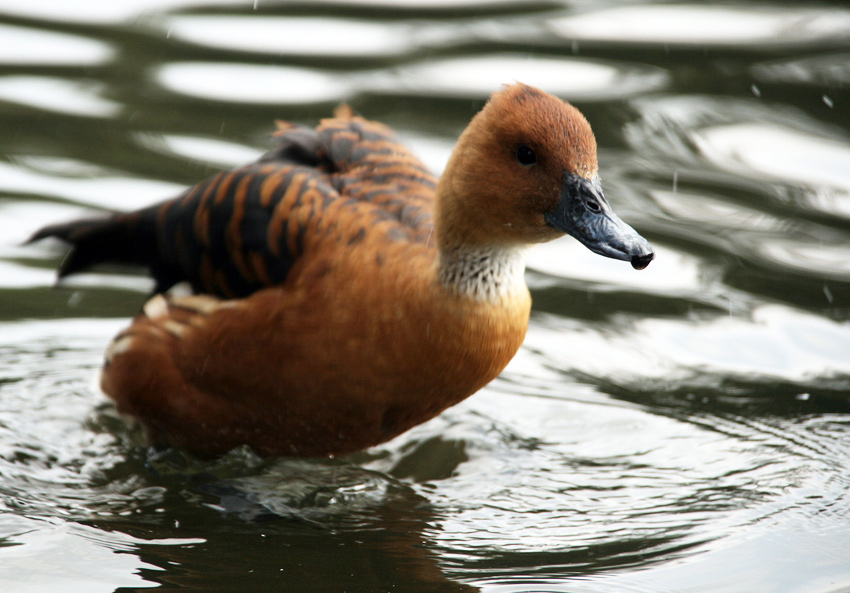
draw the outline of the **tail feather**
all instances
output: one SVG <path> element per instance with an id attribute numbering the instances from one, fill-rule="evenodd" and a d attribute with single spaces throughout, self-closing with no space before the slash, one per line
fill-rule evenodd
<path id="1" fill-rule="evenodd" d="M 183 278 L 168 266 L 161 265 L 156 242 L 156 232 L 153 220 L 147 221 L 146 210 L 132 213 L 115 215 L 110 217 L 82 219 L 44 227 L 35 233 L 28 239 L 27 244 L 50 237 L 56 238 L 70 245 L 71 248 L 59 266 L 57 275 L 60 279 L 105 263 L 127 264 L 149 268 L 157 283 L 156 292 L 165 290 Z"/>
<path id="2" fill-rule="evenodd" d="M 120 252 L 129 250 L 125 238 L 124 225 L 116 223 L 113 218 L 91 218 L 43 227 L 27 241 L 32 242 L 51 237 L 59 239 L 71 245 L 71 249 L 61 263 L 57 272 L 60 278 L 82 271 L 97 264 L 112 260 L 124 261 L 128 257 Z"/>

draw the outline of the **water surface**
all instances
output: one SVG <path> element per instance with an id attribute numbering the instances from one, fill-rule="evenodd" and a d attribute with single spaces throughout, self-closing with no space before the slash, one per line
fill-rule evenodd
<path id="1" fill-rule="evenodd" d="M 687 591 L 836 593 L 850 590 L 850 222 L 850 12 L 839 3 L 707 3 L 330 0 L 314 3 L 154 0 L 72 3 L 0 0 L 0 588 L 18 592 L 178 589 L 204 591 L 548 591 L 585 593 Z M 94 213 L 135 208 L 173 195 L 209 174 L 250 160 L 269 147 L 274 118 L 314 123 L 341 101 L 394 126 L 431 168 L 440 172 L 456 137 L 493 90 L 514 79 L 541 86 L 581 107 L 598 135 L 603 186 L 618 212 L 653 242 L 659 257 L 645 272 L 592 254 L 568 238 L 535 249 L 528 274 L 535 304 L 526 344 L 502 376 L 474 397 L 384 446 L 336 460 L 262 460 L 243 449 L 206 464 L 175 450 L 150 451 L 96 390 L 96 375 L 106 343 L 130 319 L 153 286 L 149 279 L 108 268 L 53 287 L 58 244 L 20 245 L 41 224 Z"/>

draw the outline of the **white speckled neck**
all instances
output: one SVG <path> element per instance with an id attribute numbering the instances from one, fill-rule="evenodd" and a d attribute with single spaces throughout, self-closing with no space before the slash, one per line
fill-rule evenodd
<path id="1" fill-rule="evenodd" d="M 439 278 L 442 284 L 451 290 L 480 301 L 496 302 L 519 291 L 526 290 L 524 276 L 527 247 L 516 247 L 506 248 L 488 247 L 486 248 L 454 248 L 440 254 L 439 269 Z"/>

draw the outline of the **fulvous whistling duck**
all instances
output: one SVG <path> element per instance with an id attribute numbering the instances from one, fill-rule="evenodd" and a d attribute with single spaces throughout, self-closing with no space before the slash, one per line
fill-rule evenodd
<path id="1" fill-rule="evenodd" d="M 524 277 L 526 248 L 569 234 L 598 254 L 630 262 L 641 270 L 655 257 L 649 243 L 611 211 L 599 184 L 596 141 L 586 118 L 572 105 L 530 86 L 515 84 L 496 92 L 463 132 L 439 181 L 381 124 L 363 119 L 344 106 L 314 129 L 279 122 L 279 145 L 256 162 L 213 177 L 169 201 L 142 210 L 45 227 L 31 238 L 58 237 L 73 246 L 59 269 L 60 278 L 106 260 L 146 266 L 156 281 L 156 292 L 126 330 L 118 334 L 107 349 L 100 385 L 121 412 L 141 421 L 151 442 L 183 447 L 201 456 L 215 456 L 245 443 L 262 455 L 330 456 L 381 444 L 466 398 L 497 377 L 518 350 L 527 331 L 531 301 Z M 197 294 L 183 297 L 165 294 L 167 288 L 187 280 Z"/>

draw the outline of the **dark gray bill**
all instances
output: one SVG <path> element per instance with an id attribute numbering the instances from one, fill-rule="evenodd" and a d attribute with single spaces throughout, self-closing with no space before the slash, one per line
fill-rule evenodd
<path id="1" fill-rule="evenodd" d="M 589 249 L 597 254 L 616 259 L 629 261 L 634 269 L 642 269 L 649 265 L 655 255 L 649 243 L 631 227 L 625 223 L 614 213 L 604 197 L 598 177 L 588 180 L 573 174 L 565 172 L 562 192 L 558 206 L 544 217 L 547 224 L 576 238 Z"/>

